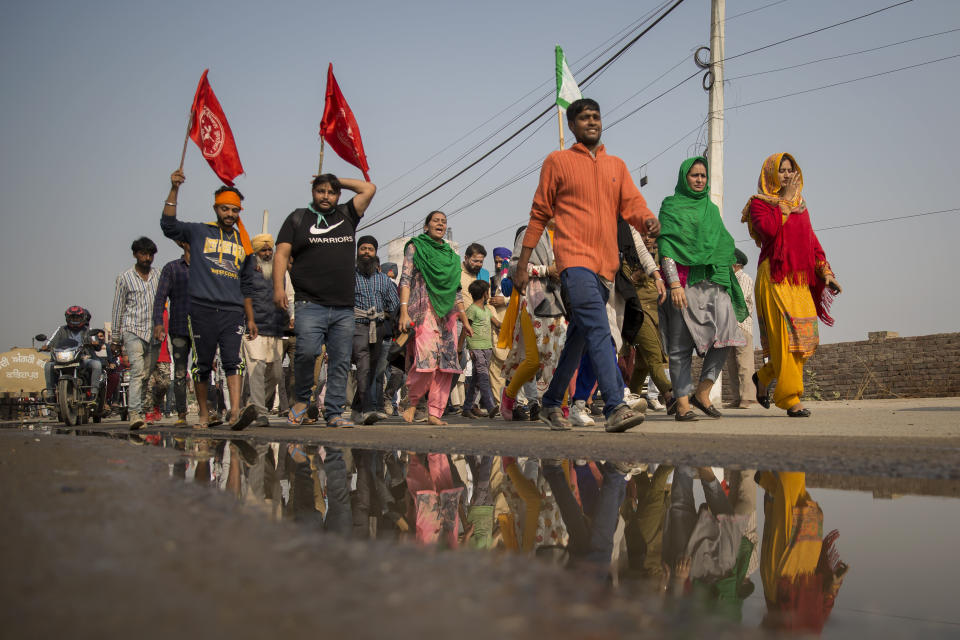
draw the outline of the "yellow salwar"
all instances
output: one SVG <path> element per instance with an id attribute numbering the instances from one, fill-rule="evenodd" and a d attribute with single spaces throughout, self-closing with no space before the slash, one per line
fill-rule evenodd
<path id="1" fill-rule="evenodd" d="M 819 506 L 808 494 L 805 484 L 805 472 L 761 472 L 759 484 L 769 494 L 764 503 L 764 526 L 761 551 L 760 569 L 766 601 L 770 604 L 777 604 L 778 585 L 783 577 L 791 579 L 815 573 L 820 557 L 823 540 L 823 515 Z"/>
<path id="2" fill-rule="evenodd" d="M 763 353 L 768 360 L 757 373 L 760 389 L 765 389 L 776 379 L 773 401 L 779 408 L 788 410 L 798 403 L 803 392 L 803 365 L 806 359 L 815 352 L 819 342 L 817 312 L 809 286 L 805 284 L 794 284 L 792 274 L 775 284 L 771 281 L 769 260 L 765 260 L 759 265 L 755 285 L 755 298 L 760 330 Z"/>
<path id="3" fill-rule="evenodd" d="M 511 398 L 516 398 L 521 387 L 526 383 L 534 378 L 539 368 L 540 363 L 537 338 L 530 315 L 524 307 L 519 310 L 518 319 L 522 338 L 525 357 L 516 368 L 506 390 L 506 395 Z"/>

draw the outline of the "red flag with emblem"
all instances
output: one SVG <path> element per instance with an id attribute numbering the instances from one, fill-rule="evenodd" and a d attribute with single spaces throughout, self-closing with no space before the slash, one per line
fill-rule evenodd
<path id="1" fill-rule="evenodd" d="M 330 62 L 328 71 L 324 112 L 320 126 L 320 135 L 335 151 L 344 160 L 360 169 L 364 176 L 365 180 L 369 181 L 369 169 L 362 142 L 358 125 L 354 116 L 335 79 Z"/>
<path id="2" fill-rule="evenodd" d="M 233 179 L 244 172 L 230 127 L 219 103 L 207 80 L 208 68 L 202 75 L 192 105 L 192 125 L 188 136 L 199 146 L 204 157 L 218 177 L 228 186 L 234 186 Z"/>

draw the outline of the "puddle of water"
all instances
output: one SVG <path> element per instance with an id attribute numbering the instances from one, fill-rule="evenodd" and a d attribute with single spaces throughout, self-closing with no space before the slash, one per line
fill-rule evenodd
<path id="1" fill-rule="evenodd" d="M 452 552 L 475 551 L 529 554 L 609 583 L 616 597 L 642 600 L 681 629 L 689 620 L 734 622 L 746 630 L 812 633 L 825 638 L 872 637 L 958 637 L 960 614 L 955 604 L 956 532 L 960 530 L 960 505 L 952 485 L 925 484 L 922 490 L 935 495 L 904 495 L 918 487 L 890 479 L 852 483 L 796 472 L 670 467 L 652 462 L 620 463 L 346 449 L 300 443 L 117 433 L 135 444 L 177 449 L 183 456 L 169 467 L 170 476 L 227 492 L 248 510 L 324 532 L 434 547 Z M 869 489 L 853 491 L 823 487 L 831 484 Z"/>

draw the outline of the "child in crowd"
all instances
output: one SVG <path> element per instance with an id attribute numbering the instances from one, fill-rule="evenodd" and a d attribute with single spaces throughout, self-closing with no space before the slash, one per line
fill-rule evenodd
<path id="1" fill-rule="evenodd" d="M 470 284 L 468 290 L 473 302 L 465 312 L 473 332 L 472 336 L 465 338 L 472 362 L 473 372 L 466 390 L 466 397 L 463 407 L 463 416 L 469 418 L 491 416 L 495 414 L 495 404 L 489 378 L 489 364 L 492 358 L 492 340 L 491 325 L 499 330 L 500 324 L 492 314 L 488 306 L 490 285 L 487 281 L 478 279 Z M 480 392 L 480 405 L 487 413 L 482 413 L 473 408 L 473 403 L 478 388 Z"/>

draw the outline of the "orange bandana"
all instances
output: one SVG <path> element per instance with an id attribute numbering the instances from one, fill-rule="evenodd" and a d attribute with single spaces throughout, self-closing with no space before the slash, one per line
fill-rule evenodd
<path id="1" fill-rule="evenodd" d="M 216 195 L 215 201 L 214 205 L 219 205 L 223 204 L 231 206 L 235 206 L 242 209 L 241 200 L 239 196 L 234 192 L 228 190 Z"/>
<path id="2" fill-rule="evenodd" d="M 241 199 L 234 191 L 224 191 L 216 195 L 215 200 L 215 206 L 223 204 L 224 205 L 239 207 L 242 211 Z M 236 225 L 238 230 L 242 246 L 248 256 L 253 254 L 254 252 L 249 236 L 242 221 L 238 215 Z"/>

